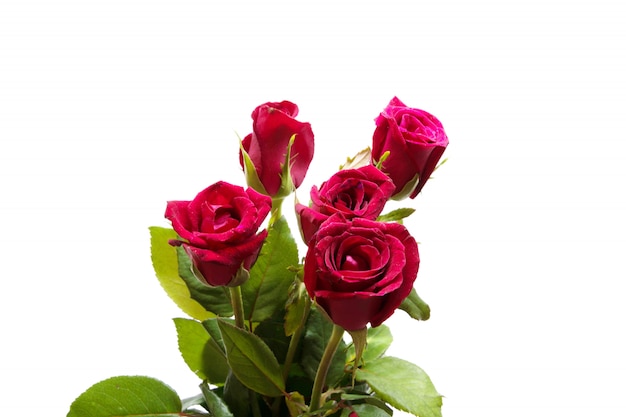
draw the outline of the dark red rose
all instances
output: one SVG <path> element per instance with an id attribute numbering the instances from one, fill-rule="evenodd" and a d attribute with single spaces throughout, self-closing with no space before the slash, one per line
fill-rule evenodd
<path id="1" fill-rule="evenodd" d="M 347 221 L 340 214 L 336 214 L 323 223 L 311 242 L 305 259 L 304 282 L 309 294 L 328 315 L 334 323 L 349 331 L 364 329 L 369 322 L 374 327 L 378 326 L 391 316 L 395 310 L 410 293 L 417 275 L 419 264 L 419 257 L 417 243 L 404 226 L 397 223 L 385 223 L 359 218 Z"/>
<path id="2" fill-rule="evenodd" d="M 440 121 L 432 115 L 422 110 L 407 107 L 395 96 L 376 120 L 376 128 L 373 136 L 372 163 L 378 162 L 385 152 L 389 151 L 389 156 L 382 162 L 382 171 L 390 176 L 396 187 L 396 192 L 392 198 L 398 200 L 408 197 L 415 198 L 429 178 L 436 166 L 448 144 L 448 139 Z"/>
<path id="3" fill-rule="evenodd" d="M 304 179 L 314 154 L 314 137 L 310 124 L 297 121 L 298 108 L 296 104 L 286 101 L 279 102 L 269 102 L 259 106 L 252 112 L 253 126 L 253 132 L 245 137 L 242 142 L 242 147 L 252 164 L 251 168 L 246 165 L 244 153 L 240 150 L 240 162 L 246 173 L 248 185 L 260 192 L 273 197 L 284 197 L 300 186 Z M 295 137 L 290 150 L 289 144 L 293 134 Z M 290 155 L 289 161 L 286 160 L 288 151 Z"/>
<path id="4" fill-rule="evenodd" d="M 375 220 L 382 211 L 386 203 L 392 195 L 395 188 L 390 178 L 372 165 L 368 165 L 360 168 L 341 170 L 335 174 L 318 188 L 313 186 L 310 193 L 311 201 L 310 208 L 301 204 L 296 204 L 296 211 L 304 241 L 308 243 L 323 222 L 335 213 L 340 213 L 347 219 L 358 217 Z"/>
<path id="5" fill-rule="evenodd" d="M 201 192 L 191 201 L 168 201 L 165 216 L 171 221 L 174 229 L 182 240 L 169 241 L 174 246 L 182 245 L 192 261 L 197 278 L 206 284 L 213 286 L 240 285 L 256 260 L 267 233 L 266 229 L 257 234 L 258 229 L 271 209 L 271 199 L 251 189 L 247 189 L 224 182 L 217 182 Z"/>

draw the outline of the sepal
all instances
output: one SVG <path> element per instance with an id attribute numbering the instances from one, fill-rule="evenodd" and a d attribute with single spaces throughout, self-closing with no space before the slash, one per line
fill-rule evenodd
<path id="1" fill-rule="evenodd" d="M 430 308 L 428 304 L 421 299 L 414 288 L 413 288 L 408 297 L 403 301 L 398 308 L 406 312 L 414 319 L 424 321 L 429 319 L 430 315 Z"/>
<path id="2" fill-rule="evenodd" d="M 405 199 L 413 193 L 417 186 L 419 182 L 419 173 L 418 173 L 409 181 L 408 181 L 402 189 L 391 197 L 391 199 L 398 201 Z"/>
<path id="3" fill-rule="evenodd" d="M 370 164 L 371 158 L 371 149 L 372 148 L 368 147 L 358 152 L 355 156 L 346 158 L 346 162 L 344 164 L 340 165 L 339 170 L 352 169 L 356 169 Z"/>
<path id="4" fill-rule="evenodd" d="M 288 145 L 287 151 L 285 156 L 285 160 L 281 166 L 282 170 L 281 174 L 281 185 L 277 193 L 272 197 L 281 199 L 288 196 L 294 192 L 296 188 L 293 182 L 291 174 L 291 154 L 292 148 L 297 134 L 293 134 L 290 139 Z"/>
<path id="5" fill-rule="evenodd" d="M 247 185 L 251 188 L 260 193 L 265 195 L 269 195 L 262 183 L 258 175 L 257 170 L 254 164 L 249 155 L 245 150 L 243 146 L 243 143 L 240 139 L 240 149 L 243 161 L 244 173 Z"/>

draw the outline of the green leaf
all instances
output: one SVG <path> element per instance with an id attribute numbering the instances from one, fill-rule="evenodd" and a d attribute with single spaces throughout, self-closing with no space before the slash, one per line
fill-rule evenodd
<path id="1" fill-rule="evenodd" d="M 383 409 L 371 404 L 365 403 L 361 403 L 352 405 L 351 409 L 346 407 L 342 412 L 341 417 L 349 417 L 350 413 L 353 411 L 357 413 L 358 417 L 391 417 L 393 412 L 387 412 Z"/>
<path id="2" fill-rule="evenodd" d="M 171 239 L 177 239 L 178 237 L 175 231 L 171 229 L 159 227 L 150 227 L 151 243 L 151 255 L 153 267 L 160 284 L 167 294 L 183 312 L 198 320 L 205 320 L 213 316 L 213 314 L 205 310 L 198 302 L 191 298 L 190 292 L 184 280 L 179 276 L 178 269 L 178 258 L 176 249 L 167 243 Z"/>
<path id="3" fill-rule="evenodd" d="M 206 403 L 207 409 L 213 417 L 233 417 L 233 415 L 224 401 L 216 394 L 209 388 L 209 386 L 203 383 L 200 387 Z"/>
<path id="4" fill-rule="evenodd" d="M 274 354 L 279 362 L 279 363 L 283 363 L 285 359 L 289 346 L 290 338 L 285 335 L 284 330 L 284 322 L 276 318 L 271 318 L 260 323 L 254 328 L 254 333 L 264 341 Z"/>
<path id="5" fill-rule="evenodd" d="M 354 394 L 342 393 L 340 399 L 350 401 L 352 406 L 365 403 L 380 409 L 386 413 L 384 414 L 392 415 L 393 411 L 384 401 L 370 394 Z"/>
<path id="6" fill-rule="evenodd" d="M 218 323 L 226 349 L 228 362 L 235 376 L 247 387 L 263 395 L 274 397 L 282 395 L 286 391 L 279 363 L 270 349 L 259 337 L 248 331 L 229 324 L 219 319 Z"/>
<path id="7" fill-rule="evenodd" d="M 236 417 L 248 417 L 250 408 L 250 390 L 240 382 L 238 378 L 231 371 L 228 376 L 225 384 L 223 388 L 223 399 L 226 403 L 229 409 L 234 415 Z"/>
<path id="8" fill-rule="evenodd" d="M 380 222 L 397 222 L 402 223 L 402 220 L 415 212 L 415 208 L 399 208 L 388 213 L 380 215 L 376 220 Z"/>
<path id="9" fill-rule="evenodd" d="M 355 372 L 357 380 L 367 382 L 376 395 L 398 410 L 405 411 L 420 417 L 441 417 L 442 396 L 438 394 L 428 375 L 419 367 L 407 361 L 393 357 L 383 357 L 367 363 Z"/>
<path id="10" fill-rule="evenodd" d="M 178 347 L 185 362 L 191 370 L 202 380 L 219 385 L 224 383 L 228 374 L 229 369 L 224 352 L 220 348 L 220 347 L 210 336 L 203 324 L 194 320 L 179 318 L 174 319 L 178 337 Z"/>
<path id="11" fill-rule="evenodd" d="M 233 310 L 230 301 L 230 297 L 227 288 L 223 287 L 212 287 L 206 285 L 196 278 L 191 269 L 191 261 L 185 250 L 181 247 L 177 247 L 177 253 L 179 268 L 178 272 L 180 276 L 186 284 L 190 292 L 191 298 L 197 301 L 208 311 L 218 316 L 229 317 L 233 315 Z"/>
<path id="12" fill-rule="evenodd" d="M 430 308 L 419 296 L 414 288 L 413 288 L 411 292 L 407 298 L 403 301 L 399 307 L 402 310 L 408 313 L 410 317 L 415 319 L 424 321 L 429 319 L 430 315 Z"/>
<path id="13" fill-rule="evenodd" d="M 216 343 L 225 356 L 226 350 L 223 341 L 221 333 L 217 322 L 217 318 L 212 318 L 202 322 L 202 324 L 209 334 L 212 340 L 216 342 Z M 231 324 L 234 324 L 234 320 L 231 320 Z"/>
<path id="14" fill-rule="evenodd" d="M 312 308 L 308 318 L 302 342 L 302 353 L 300 363 L 307 376 L 312 380 L 314 380 L 320 361 L 331 335 L 333 328 L 333 324 L 323 317 L 316 308 Z M 328 385 L 333 385 L 342 378 L 345 374 L 344 370 L 346 362 L 346 343 L 342 340 L 332 360 L 327 377 Z"/>
<path id="15" fill-rule="evenodd" d="M 284 217 L 280 217 L 270 229 L 257 261 L 250 271 L 250 279 L 241 286 L 245 313 L 247 319 L 256 322 L 261 322 L 271 317 L 278 311 L 284 309 L 288 296 L 289 288 L 295 278 L 295 272 L 292 267 L 298 265 L 298 259 L 297 246 Z"/>
<path id="16" fill-rule="evenodd" d="M 159 416 L 166 417 L 181 416 L 182 404 L 180 399 L 175 391 L 161 381 L 152 378 L 141 376 L 117 376 L 97 383 L 89 388 L 72 403 L 67 417 L 122 417 L 126 416 L 141 417 L 154 417 Z"/>

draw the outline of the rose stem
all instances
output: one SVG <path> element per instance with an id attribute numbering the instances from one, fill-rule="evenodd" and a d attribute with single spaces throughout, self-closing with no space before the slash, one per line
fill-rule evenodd
<path id="1" fill-rule="evenodd" d="M 244 315 L 242 294 L 240 285 L 233 287 L 229 287 L 230 294 L 231 298 L 231 304 L 233 308 L 235 319 L 236 326 L 240 328 L 245 329 L 244 320 Z M 261 415 L 256 394 L 253 390 L 249 389 L 248 394 L 249 399 L 252 409 L 254 417 L 261 417 Z"/>
<path id="2" fill-rule="evenodd" d="M 334 325 L 331 335 L 320 362 L 318 368 L 313 387 L 310 406 L 310 411 L 317 411 L 322 406 L 321 401 L 321 395 L 332 359 L 336 351 L 344 333 L 344 329 L 338 325 Z"/>
<path id="3" fill-rule="evenodd" d="M 269 223 L 269 227 L 271 227 L 282 215 L 282 205 L 284 198 L 285 197 L 281 197 L 279 198 L 273 198 L 272 201 L 271 211 Z"/>
<path id="4" fill-rule="evenodd" d="M 283 368 L 283 380 L 286 382 L 289 375 L 290 368 L 296 353 L 298 345 L 308 318 L 311 306 L 310 298 L 306 297 L 305 300 L 305 311 L 301 321 L 298 327 L 291 337 Z M 275 417 L 279 415 L 282 397 L 276 397 L 272 407 L 272 412 Z"/>
<path id="5" fill-rule="evenodd" d="M 232 305 L 235 318 L 235 322 L 236 326 L 243 329 L 245 328 L 244 323 L 244 315 L 242 294 L 240 286 L 234 287 L 229 287 L 231 299 L 231 305 Z"/>
<path id="6" fill-rule="evenodd" d="M 309 297 L 305 297 L 305 311 L 301 321 L 295 332 L 292 335 L 290 341 L 283 368 L 283 379 L 286 381 L 289 374 L 290 368 L 298 346 L 305 325 L 307 321 L 311 306 L 311 301 Z"/>

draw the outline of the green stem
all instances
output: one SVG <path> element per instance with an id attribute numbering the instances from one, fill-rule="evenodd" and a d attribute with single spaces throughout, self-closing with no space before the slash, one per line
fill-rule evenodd
<path id="1" fill-rule="evenodd" d="M 243 329 L 245 328 L 244 323 L 244 314 L 242 294 L 240 285 L 233 287 L 229 287 L 231 299 L 231 304 L 233 308 L 235 319 L 236 326 Z"/>
<path id="2" fill-rule="evenodd" d="M 244 318 L 244 314 L 242 293 L 240 285 L 233 287 L 229 287 L 231 302 L 233 309 L 235 320 L 236 326 L 240 328 L 245 329 Z M 253 417 L 261 417 L 261 412 L 258 403 L 258 398 L 256 394 L 252 389 L 248 389 L 248 399 L 252 409 Z"/>
<path id="3" fill-rule="evenodd" d="M 283 380 L 286 381 L 289 374 L 290 368 L 294 358 L 297 351 L 298 345 L 305 327 L 309 314 L 311 306 L 311 301 L 309 297 L 305 297 L 305 308 L 303 316 L 301 321 L 298 327 L 291 337 L 283 368 Z"/>
<path id="4" fill-rule="evenodd" d="M 270 214 L 270 218 L 268 227 L 271 227 L 282 215 L 282 204 L 284 200 L 284 196 L 280 198 L 273 198 L 272 201 L 272 205 Z"/>
<path id="5" fill-rule="evenodd" d="M 331 335 L 324 352 L 319 364 L 314 383 L 312 393 L 310 406 L 309 410 L 315 412 L 322 406 L 321 401 L 321 396 L 332 359 L 342 339 L 344 329 L 338 325 L 334 325 Z"/>

